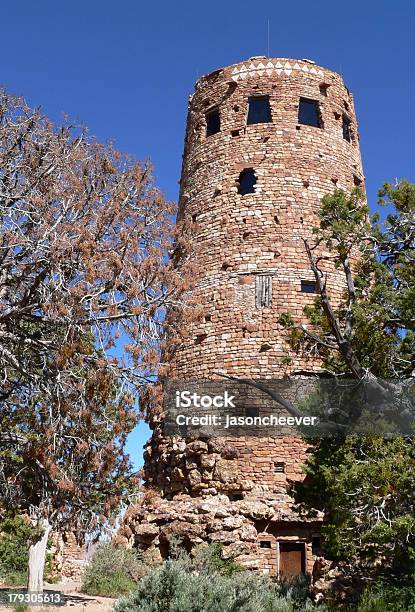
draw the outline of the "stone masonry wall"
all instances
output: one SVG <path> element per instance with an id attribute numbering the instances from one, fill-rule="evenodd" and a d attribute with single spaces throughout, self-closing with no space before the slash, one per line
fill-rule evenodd
<path id="1" fill-rule="evenodd" d="M 312 355 L 286 363 L 287 349 L 278 316 L 287 311 L 298 322 L 305 322 L 304 307 L 313 303 L 314 295 L 301 292 L 301 281 L 314 281 L 302 240 L 311 239 L 322 197 L 338 188 L 348 191 L 364 183 L 353 98 L 340 76 L 307 60 L 270 59 L 259 57 L 218 70 L 198 80 L 194 95 L 190 96 L 181 182 L 179 216 L 192 224 L 196 247 L 193 255 L 201 269 L 192 292 L 196 303 L 202 307 L 202 317 L 184 328 L 182 342 L 171 362 L 173 376 L 186 380 L 216 379 L 219 373 L 254 379 L 279 378 L 306 370 L 318 371 L 322 364 Z M 297 511 L 287 493 L 288 482 L 302 479 L 307 446 L 299 437 L 262 438 L 192 439 L 164 438 L 158 417 L 150 418 L 154 433 L 146 448 L 144 471 L 147 485 L 155 494 L 127 515 L 119 536 L 122 541 L 165 554 L 164 544 L 170 531 L 186 536 L 191 545 L 207 541 L 222 541 L 225 555 L 233 551 L 241 562 L 275 576 L 279 571 L 281 541 L 305 543 L 305 568 L 311 572 L 313 564 L 311 541 L 321 517 L 311 526 Z M 248 100 L 251 96 L 269 96 L 272 122 L 247 125 Z M 322 127 L 298 124 L 299 98 L 318 100 Z M 325 263 L 329 293 L 335 303 L 339 301 L 345 289 L 342 273 Z M 258 307 L 254 293 L 258 277 L 271 276 L 272 298 L 268 307 Z M 238 194 L 239 174 L 246 168 L 254 169 L 256 177 L 255 193 Z M 220 112 L 220 132 L 206 136 L 206 116 L 214 108 Z M 343 137 L 343 116 L 350 122 L 351 143 Z M 260 547 L 266 517 L 266 532 L 272 540 L 271 547 Z M 283 472 L 275 469 L 276 463 L 283 465 Z M 203 510 L 203 504 L 208 502 L 209 510 Z"/>

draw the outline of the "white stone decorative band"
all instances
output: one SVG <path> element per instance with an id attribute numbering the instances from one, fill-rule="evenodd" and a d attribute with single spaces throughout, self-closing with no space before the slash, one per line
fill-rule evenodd
<path id="1" fill-rule="evenodd" d="M 287 61 L 282 63 L 280 61 L 274 62 L 269 61 L 266 63 L 261 62 L 257 64 L 251 63 L 243 64 L 234 68 L 232 72 L 232 79 L 236 81 L 258 75 L 260 76 L 265 74 L 271 77 L 273 73 L 279 75 L 283 73 L 289 76 L 294 70 L 298 70 L 313 76 L 325 76 L 322 70 L 313 66 L 309 66 L 305 64 L 300 65 L 298 62 L 292 63 Z"/>

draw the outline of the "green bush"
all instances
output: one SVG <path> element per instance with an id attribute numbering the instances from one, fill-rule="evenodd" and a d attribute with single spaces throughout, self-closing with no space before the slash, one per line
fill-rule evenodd
<path id="1" fill-rule="evenodd" d="M 292 612 L 296 610 L 311 610 L 315 609 L 310 602 L 299 603 L 281 595 L 281 585 L 268 579 L 243 570 L 232 561 L 218 561 L 218 549 L 214 547 L 207 547 L 193 557 L 186 553 L 181 553 L 177 558 L 168 560 L 139 581 L 135 591 L 115 605 L 115 612 Z"/>
<path id="2" fill-rule="evenodd" d="M 143 577 L 148 570 L 137 551 L 116 546 L 110 543 L 101 543 L 97 547 L 92 557 L 91 561 L 85 570 L 82 581 L 82 591 L 87 594 L 92 595 L 98 595 L 108 597 L 117 597 L 128 594 L 135 587 L 137 582 Z"/>
<path id="3" fill-rule="evenodd" d="M 0 578 L 10 586 L 17 586 L 25 584 L 27 577 L 28 553 L 29 540 L 36 535 L 36 529 L 33 528 L 28 521 L 19 516 L 6 516 L 0 523 Z"/>
<path id="4" fill-rule="evenodd" d="M 415 612 L 415 588 L 414 577 L 411 577 L 409 584 L 388 584 L 382 581 L 379 581 L 366 590 L 363 595 L 358 607 L 358 612 Z"/>
<path id="5" fill-rule="evenodd" d="M 28 521 L 19 516 L 6 516 L 0 523 L 0 579 L 10 586 L 21 586 L 26 584 L 27 578 L 27 572 L 29 543 L 41 534 L 41 530 L 32 526 Z M 51 580 L 51 555 L 47 552 L 45 567 L 45 579 Z"/>

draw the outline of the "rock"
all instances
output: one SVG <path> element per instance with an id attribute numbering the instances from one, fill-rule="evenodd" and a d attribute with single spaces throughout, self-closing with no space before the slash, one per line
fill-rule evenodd
<path id="1" fill-rule="evenodd" d="M 173 481 L 183 481 L 185 478 L 185 476 L 181 468 L 176 467 L 174 468 L 173 468 L 171 476 Z"/>
<path id="2" fill-rule="evenodd" d="M 192 458 L 187 458 L 185 464 L 187 470 L 196 469 L 198 468 L 198 465 L 196 461 L 194 456 L 190 457 Z"/>
<path id="3" fill-rule="evenodd" d="M 249 555 L 253 553 L 252 545 L 244 542 L 236 541 L 231 543 L 227 546 L 223 548 L 222 553 L 222 559 L 228 559 L 233 558 L 242 555 Z"/>
<path id="4" fill-rule="evenodd" d="M 243 525 L 239 531 L 240 537 L 241 540 L 246 541 L 255 542 L 257 539 L 257 531 L 254 525 L 248 523 L 244 525 Z"/>
<path id="5" fill-rule="evenodd" d="M 199 471 L 195 469 L 194 469 L 189 472 L 189 473 L 187 478 L 190 485 L 190 486 L 194 487 L 196 485 L 200 484 L 202 480 L 202 477 Z"/>
<path id="6" fill-rule="evenodd" d="M 239 516 L 228 516 L 223 519 L 222 523 L 224 528 L 227 529 L 237 529 L 242 526 L 243 522 L 243 518 Z"/>
<path id="7" fill-rule="evenodd" d="M 189 455 L 206 453 L 207 450 L 208 452 L 208 445 L 204 442 L 200 440 L 196 440 L 193 442 L 189 443 L 186 447 L 185 453 L 189 456 Z"/>
<path id="8" fill-rule="evenodd" d="M 243 500 L 238 503 L 238 508 L 241 513 L 246 516 L 256 519 L 266 518 L 270 518 L 273 516 L 274 512 L 269 506 L 262 502 L 253 500 Z"/>
<path id="9" fill-rule="evenodd" d="M 219 459 L 216 463 L 214 471 L 214 478 L 220 482 L 228 484 L 231 483 L 236 482 L 237 476 L 235 472 L 235 468 L 231 462 L 223 459 Z"/>
<path id="10" fill-rule="evenodd" d="M 210 539 L 213 542 L 218 542 L 225 545 L 235 543 L 236 540 L 239 540 L 239 536 L 237 532 L 229 531 L 219 531 L 211 534 Z"/>
<path id="11" fill-rule="evenodd" d="M 216 457 L 213 455 L 206 454 L 202 454 L 200 457 L 200 463 L 202 467 L 208 469 L 212 469 L 215 465 L 216 461 Z"/>

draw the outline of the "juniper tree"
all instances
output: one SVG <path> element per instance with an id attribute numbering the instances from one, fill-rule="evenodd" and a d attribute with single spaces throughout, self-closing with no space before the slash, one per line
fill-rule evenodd
<path id="1" fill-rule="evenodd" d="M 30 546 L 29 587 L 40 590 L 47 533 L 54 527 L 85 529 L 88 521 L 101 522 L 100 517 L 108 516 L 128 491 L 129 463 L 124 451 L 125 438 L 136 420 L 136 399 L 142 389 L 153 381 L 160 363 L 161 327 L 175 323 L 166 319 L 166 308 L 178 306 L 178 297 L 184 285 L 183 270 L 176 270 L 167 256 L 173 240 L 173 207 L 155 187 L 150 163 L 133 160 L 89 137 L 85 129 L 66 123 L 56 129 L 43 114 L 3 91 L 0 95 L 0 499 L 1 504 L 31 516 L 34 523 L 43 528 L 43 538 Z"/>
<path id="2" fill-rule="evenodd" d="M 313 305 L 305 309 L 310 325 L 296 325 L 288 315 L 281 319 L 287 330 L 290 351 L 304 354 L 311 350 L 322 358 L 325 376 L 354 378 L 384 388 L 400 380 L 409 379 L 415 375 L 415 216 L 415 186 L 404 180 L 394 185 L 386 183 L 379 193 L 380 203 L 388 206 L 390 211 L 384 223 L 380 223 L 378 214 L 370 218 L 362 194 L 358 189 L 349 195 L 339 190 L 323 198 L 320 213 L 320 224 L 315 230 L 314 240 L 304 244 L 316 282 L 318 294 Z M 415 559 L 415 449 L 412 437 L 383 438 L 379 435 L 327 437 L 311 440 L 314 446 L 305 467 L 308 478 L 296 490 L 297 499 L 307 508 L 317 508 L 324 511 L 326 518 L 325 536 L 327 553 L 337 558 L 348 558 L 352 555 L 359 560 L 382 554 L 386 566 L 409 568 Z M 325 256 L 318 256 L 315 248 L 320 245 L 325 246 L 337 268 L 343 272 L 346 288 L 342 302 L 335 306 L 330 296 L 322 266 Z"/>

